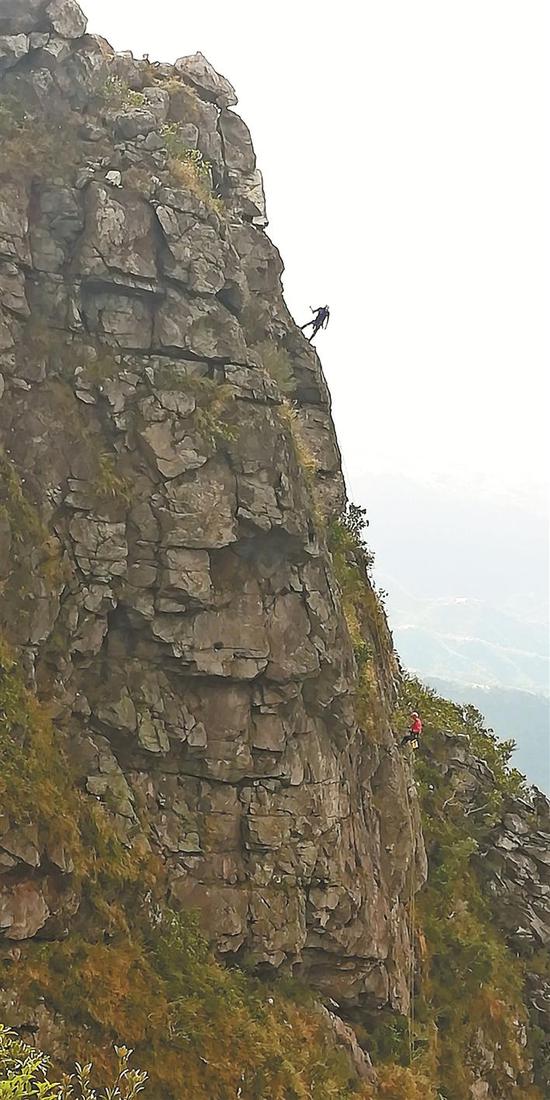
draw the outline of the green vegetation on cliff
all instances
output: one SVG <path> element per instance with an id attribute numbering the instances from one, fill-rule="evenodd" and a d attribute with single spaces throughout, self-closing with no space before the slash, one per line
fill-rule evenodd
<path id="1" fill-rule="evenodd" d="M 372 1017 L 354 1012 L 353 1023 L 381 1074 L 380 1090 L 372 1095 L 400 1097 L 405 1100 L 418 1096 L 450 1100 L 469 1100 L 476 1065 L 493 1062 L 487 1075 L 494 1095 L 511 1100 L 540 1100 L 542 1093 L 529 1081 L 528 1064 L 534 1052 L 524 1000 L 525 964 L 511 951 L 497 927 L 483 887 L 476 858 L 495 823 L 499 820 L 507 799 L 522 794 L 524 778 L 509 765 L 514 744 L 500 741 L 484 727 L 483 717 L 472 707 L 461 708 L 443 699 L 415 679 L 404 676 L 394 717 L 395 734 L 400 735 L 407 727 L 410 710 L 418 710 L 424 719 L 424 735 L 420 751 L 411 757 L 422 813 L 423 828 L 429 863 L 429 881 L 416 900 L 416 977 L 413 1064 L 404 1072 L 410 1058 L 407 1021 L 385 1012 Z M 357 710 L 372 712 L 373 699 L 367 672 L 372 663 L 372 649 L 363 640 L 378 635 L 382 613 L 367 575 L 372 559 L 364 540 L 364 513 L 352 506 L 331 531 L 331 548 L 358 664 Z M 442 730 L 459 737 L 488 772 L 489 784 L 483 802 L 465 813 L 456 768 L 448 766 Z"/>
<path id="2" fill-rule="evenodd" d="M 494 1060 L 488 1076 L 495 1095 L 516 1099 L 541 1096 L 537 1089 L 528 1085 L 527 1054 L 534 1052 L 525 1047 L 525 1027 L 528 1023 L 523 998 L 524 968 L 499 932 L 483 889 L 476 857 L 501 813 L 506 797 L 521 794 L 523 778 L 508 765 L 513 746 L 499 741 L 484 728 L 482 716 L 471 707 L 464 710 L 440 698 L 413 678 L 404 680 L 401 717 L 414 708 L 423 714 L 425 734 L 421 751 L 415 756 L 415 771 L 423 816 L 423 827 L 429 862 L 429 881 L 417 900 L 420 959 L 417 1002 L 417 1047 L 419 1062 L 429 1062 L 441 1093 L 448 1098 L 468 1096 L 472 1081 L 472 1070 L 485 1058 Z M 468 749 L 490 769 L 490 786 L 484 803 L 465 809 L 456 780 L 456 768 L 445 768 L 445 749 L 441 744 L 442 730 L 467 739 Z"/>
<path id="3" fill-rule="evenodd" d="M 193 915 L 177 915 L 156 905 L 153 896 L 162 894 L 163 873 L 146 852 L 130 851 L 119 841 L 107 813 L 80 795 L 74 787 L 49 715 L 23 683 L 15 661 L 5 646 L 0 653 L 0 743 L 2 808 L 21 829 L 32 819 L 46 837 L 50 850 L 55 843 L 76 866 L 75 888 L 81 893 L 80 908 L 69 938 L 48 942 L 26 941 L 17 950 L 3 941 L 1 988 L 17 988 L 22 1018 L 41 1000 L 63 1025 L 64 1047 L 82 1066 L 91 1060 L 103 1080 L 116 1076 L 117 1056 L 113 1045 L 125 1043 L 138 1050 L 140 1062 L 149 1075 L 148 1091 L 151 1097 L 230 1100 L 241 1086 L 251 1098 L 269 1095 L 272 1100 L 345 1100 L 353 1095 L 353 1074 L 344 1055 L 336 1049 L 312 1000 L 289 985 L 272 987 L 215 961 Z M 39 1091 L 6 1092 L 0 1080 L 0 1096 L 13 1100 Z M 53 1065 L 54 1076 L 69 1068 L 66 1061 Z"/>
<path id="4" fill-rule="evenodd" d="M 474 710 L 461 712 L 400 674 L 381 600 L 372 580 L 364 510 L 351 506 L 335 520 L 344 492 L 326 385 L 314 350 L 293 325 L 282 295 L 280 257 L 263 231 L 265 206 L 248 129 L 232 110 L 233 90 L 199 55 L 170 70 L 112 54 L 102 40 L 86 35 L 73 0 L 63 8 L 77 36 L 63 45 L 54 34 L 49 60 L 26 33 L 2 41 L 0 116 L 1 355 L 0 476 L 0 1014 L 52 1056 L 52 1065 L 0 1030 L 0 1100 L 58 1095 L 56 1081 L 79 1060 L 71 1097 L 94 1100 L 91 1079 L 118 1083 L 99 1092 L 107 1100 L 130 1100 L 145 1081 L 126 1072 L 127 1044 L 134 1049 L 153 1100 L 467 1100 L 481 1066 L 497 1100 L 541 1100 L 529 1079 L 530 1041 L 524 1046 L 524 969 L 497 930 L 478 870 L 487 836 L 522 783 Z M 412 705 L 423 712 L 427 736 L 415 763 L 431 875 L 413 913 L 413 891 L 423 854 L 411 768 L 395 745 Z M 467 745 L 491 783 L 471 806 L 448 759 L 444 730 Z M 375 1076 L 348 1030 L 318 1003 L 336 998 L 377 1065 Z M 380 1007 L 407 1003 L 407 979 L 415 985 L 415 1017 L 408 1020 Z M 296 965 L 315 976 L 316 992 L 282 971 Z M 260 973 L 236 965 L 243 958 L 262 960 Z M 417 967 L 409 962 L 412 928 Z"/>
<path id="5" fill-rule="evenodd" d="M 418 900 L 415 1062 L 409 1067 L 405 1021 L 383 1014 L 374 1021 L 358 1012 L 353 1022 L 366 1048 L 375 1056 L 379 1086 L 358 1085 L 344 1055 L 335 1048 L 311 1000 L 300 998 L 290 982 L 272 986 L 215 962 L 193 918 L 164 912 L 153 899 L 162 894 L 162 871 L 146 853 L 128 852 L 117 838 L 105 812 L 73 792 L 48 715 L 23 684 L 8 650 L 2 655 L 2 703 L 4 792 L 22 824 L 32 805 L 40 811 L 43 828 L 54 830 L 81 869 L 81 906 L 69 939 L 51 943 L 27 942 L 16 955 L 4 949 L 4 977 L 30 1011 L 40 997 L 63 1025 L 71 1055 L 82 1063 L 93 1061 L 99 1075 L 107 1080 L 116 1070 L 113 1043 L 126 1043 L 137 1049 L 139 1061 L 150 1077 L 148 1090 L 152 1096 L 205 1098 L 234 1096 L 239 1086 L 250 1097 L 345 1100 L 351 1096 L 407 1100 L 443 1096 L 450 1100 L 467 1098 L 479 1035 L 496 1053 L 494 1076 L 501 1088 L 507 1065 L 520 1075 L 525 1056 L 515 1023 L 524 1019 L 521 967 L 496 931 L 477 879 L 474 858 L 484 833 L 497 818 L 504 798 L 519 789 L 522 778 L 507 768 L 508 749 L 483 730 L 480 716 L 444 702 L 413 680 L 406 680 L 395 722 L 399 730 L 413 704 L 425 715 L 426 745 L 415 761 L 431 868 L 429 884 Z M 468 735 L 473 750 L 491 766 L 495 778 L 491 802 L 482 815 L 453 812 L 451 779 L 438 764 L 439 730 Z M 346 601 L 353 601 L 371 640 L 380 628 L 380 610 L 374 602 L 363 559 L 353 562 L 353 534 L 347 521 L 333 532 L 334 555 Z M 370 688 L 364 677 L 370 658 L 360 650 L 358 706 L 369 707 Z M 505 1096 L 534 1098 L 540 1095 L 531 1087 L 513 1088 Z M 66 981 L 67 974 L 78 974 L 78 982 Z"/>

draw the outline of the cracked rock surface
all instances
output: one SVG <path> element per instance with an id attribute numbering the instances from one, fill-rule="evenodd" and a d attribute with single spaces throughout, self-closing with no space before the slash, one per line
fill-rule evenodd
<path id="1" fill-rule="evenodd" d="M 68 156 L 4 173 L 0 195 L 0 441 L 5 467 L 36 515 L 34 538 L 18 542 L 12 522 L 0 521 L 1 630 L 20 655 L 28 684 L 51 705 L 59 730 L 69 730 L 68 751 L 76 782 L 85 796 L 103 803 L 125 845 L 149 849 L 161 860 L 171 905 L 199 908 L 204 929 L 219 952 L 275 967 L 292 966 L 340 1001 L 406 1008 L 409 952 L 405 914 L 411 863 L 419 885 L 426 872 L 416 801 L 389 725 L 397 675 L 389 632 L 373 646 L 382 701 L 374 741 L 357 728 L 353 706 L 355 662 L 324 531 L 344 505 L 345 495 L 329 397 L 317 355 L 293 323 L 282 297 L 280 256 L 267 235 L 263 190 L 248 129 L 235 112 L 234 90 L 199 53 L 159 67 L 114 53 L 103 40 L 85 33 L 86 22 L 74 0 L 0 0 L 0 95 L 21 106 L 23 134 L 30 117 L 44 130 L 69 127 Z M 69 932 L 79 905 L 69 853 L 44 849 L 39 833 L 3 817 L 0 830 L 0 933 L 10 941 Z M 267 346 L 289 366 L 293 392 L 290 403 L 261 356 Z M 174 125 L 187 150 L 178 174 L 168 148 Z M 115 105 L 105 93 L 123 89 Z"/>

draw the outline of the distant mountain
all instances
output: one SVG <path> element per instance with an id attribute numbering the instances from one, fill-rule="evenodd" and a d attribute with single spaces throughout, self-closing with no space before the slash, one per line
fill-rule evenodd
<path id="1" fill-rule="evenodd" d="M 550 659 L 548 629 L 544 624 L 503 611 L 479 600 L 462 597 L 433 599 L 416 597 L 405 591 L 396 580 L 384 574 L 378 574 L 382 585 L 388 592 L 387 607 L 397 649 L 405 666 L 418 673 L 464 683 L 506 687 L 548 695 L 550 691 L 548 672 Z"/>
<path id="2" fill-rule="evenodd" d="M 363 480 L 358 502 L 366 505 L 369 522 L 369 540 L 384 571 L 375 568 L 376 581 L 387 592 L 386 604 L 396 646 L 405 667 L 458 703 L 474 703 L 501 737 L 517 740 L 516 764 L 533 782 L 550 789 L 550 670 L 548 502 L 537 493 L 497 490 L 436 479 L 424 482 L 405 476 L 374 474 Z"/>
<path id="3" fill-rule="evenodd" d="M 513 738 L 518 745 L 513 761 L 514 765 L 542 789 L 550 794 L 550 698 L 525 692 L 495 688 L 483 688 L 429 676 L 424 680 L 439 693 L 455 702 L 463 704 L 471 703 L 483 714 L 496 733 L 503 738 Z"/>

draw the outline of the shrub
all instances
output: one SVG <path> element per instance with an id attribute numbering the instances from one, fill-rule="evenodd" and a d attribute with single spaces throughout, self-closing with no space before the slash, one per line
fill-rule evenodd
<path id="1" fill-rule="evenodd" d="M 154 907 L 135 898 L 127 904 L 131 931 L 123 932 L 124 916 L 119 901 L 110 903 L 115 915 L 107 944 L 101 939 L 97 909 L 94 924 L 81 935 L 74 932 L 64 943 L 31 944 L 27 959 L 21 959 L 12 972 L 22 993 L 33 1000 L 43 994 L 46 1004 L 62 1017 L 73 1048 L 78 1048 L 80 1059 L 92 1060 L 105 1079 L 113 1073 L 110 1051 L 113 1037 L 123 1030 L 149 1074 L 151 1096 L 165 1100 L 228 1100 L 239 1095 L 274 1100 L 364 1100 L 365 1095 L 344 1054 L 335 1045 L 315 1004 L 300 991 L 294 997 L 289 978 L 282 987 L 266 984 L 238 970 L 220 965 L 214 958 L 193 915 Z M 75 1100 L 93 1100 L 76 1091 Z M 118 888 L 118 900 L 125 893 Z"/>
<path id="2" fill-rule="evenodd" d="M 369 570 L 374 562 L 374 555 L 366 543 L 364 533 L 369 524 L 366 514 L 366 509 L 352 503 L 348 503 L 344 512 L 338 519 L 333 522 L 330 535 L 330 546 L 333 554 L 343 555 L 350 565 L 363 567 L 365 571 Z"/>
<path id="3" fill-rule="evenodd" d="M 477 871 L 476 857 L 510 794 L 521 793 L 523 778 L 509 766 L 511 743 L 498 743 L 494 735 L 484 728 L 482 716 L 472 707 L 462 708 L 440 697 L 413 677 L 405 677 L 395 722 L 403 727 L 411 708 L 421 712 L 424 724 L 423 749 L 415 756 L 415 771 L 422 809 L 424 835 L 429 861 L 428 883 L 417 899 L 417 912 L 425 949 L 418 990 L 417 1017 L 427 1027 L 430 1021 L 436 1030 L 435 1075 L 444 1096 L 467 1096 L 473 1081 L 471 1065 L 475 1063 L 476 1042 L 480 1029 L 495 1056 L 489 1079 L 496 1095 L 521 1096 L 508 1084 L 509 1092 L 501 1093 L 497 1090 L 506 1084 L 506 1064 L 513 1066 L 518 1073 L 527 1062 L 515 1022 L 525 1019 L 523 999 L 523 965 L 508 948 L 493 920 Z M 464 805 L 457 793 L 453 769 L 441 766 L 441 730 L 468 737 L 470 751 L 487 762 L 493 772 L 480 792 L 480 813 L 464 814 Z"/>
<path id="4" fill-rule="evenodd" d="M 108 78 L 105 83 L 100 93 L 101 98 L 108 107 L 112 109 L 122 109 L 126 107 L 144 107 L 147 101 L 146 97 L 142 92 L 131 89 L 126 81 L 115 75 Z"/>
<path id="5" fill-rule="evenodd" d="M 51 1081 L 51 1063 L 48 1057 L 26 1044 L 12 1031 L 0 1024 L 0 1100 L 60 1100 L 133 1100 L 145 1087 L 148 1074 L 128 1066 L 133 1052 L 124 1046 L 116 1047 L 117 1068 L 113 1083 L 106 1087 L 92 1086 L 92 1065 L 76 1064 L 74 1073 L 59 1082 Z"/>
<path id="6" fill-rule="evenodd" d="M 353 504 L 348 504 L 344 513 L 330 524 L 328 543 L 332 555 L 335 572 L 341 588 L 344 612 L 359 671 L 372 655 L 372 646 L 365 637 L 365 613 L 370 614 L 377 603 L 367 573 L 375 558 L 365 542 L 363 533 L 368 524 L 365 509 Z"/>

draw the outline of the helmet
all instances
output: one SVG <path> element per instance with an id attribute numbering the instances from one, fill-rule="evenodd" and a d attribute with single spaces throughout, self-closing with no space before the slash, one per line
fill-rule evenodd
<path id="1" fill-rule="evenodd" d="M 411 713 L 411 717 L 416 718 L 420 717 L 419 716 L 418 712 L 414 711 L 412 712 Z"/>

